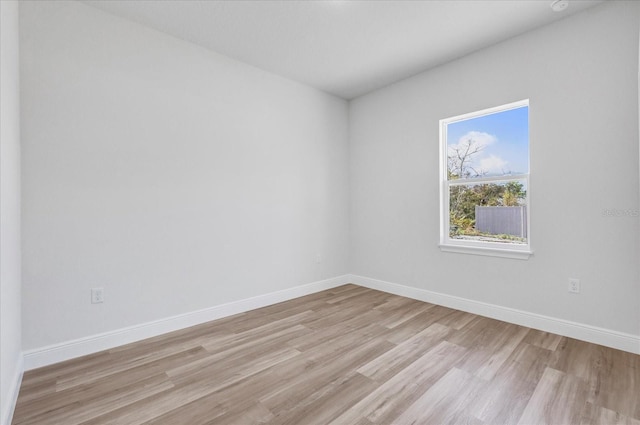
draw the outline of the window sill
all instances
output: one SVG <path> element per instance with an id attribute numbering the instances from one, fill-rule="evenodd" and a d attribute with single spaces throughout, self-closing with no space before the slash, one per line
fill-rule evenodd
<path id="1" fill-rule="evenodd" d="M 485 247 L 475 247 L 455 245 L 440 244 L 439 246 L 441 251 L 446 252 L 466 254 L 498 257 L 523 260 L 528 260 L 533 253 L 532 251 L 502 249 Z"/>

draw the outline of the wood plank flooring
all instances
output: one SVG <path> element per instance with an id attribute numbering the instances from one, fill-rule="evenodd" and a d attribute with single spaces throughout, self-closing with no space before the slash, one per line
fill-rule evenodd
<path id="1" fill-rule="evenodd" d="M 232 424 L 331 424 L 335 425 L 412 424 L 576 424 L 580 425 L 611 424 L 640 425 L 640 356 L 353 285 L 344 286 L 25 373 L 12 424 L 100 425 L 177 424 L 195 425 Z"/>

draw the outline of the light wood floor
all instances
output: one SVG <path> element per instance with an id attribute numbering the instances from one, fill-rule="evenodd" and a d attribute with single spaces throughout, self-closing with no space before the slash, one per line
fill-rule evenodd
<path id="1" fill-rule="evenodd" d="M 125 425 L 148 424 L 195 425 L 204 424 L 359 424 L 640 424 L 640 356 L 353 285 L 344 286 L 26 373 L 12 424 L 121 424 Z"/>

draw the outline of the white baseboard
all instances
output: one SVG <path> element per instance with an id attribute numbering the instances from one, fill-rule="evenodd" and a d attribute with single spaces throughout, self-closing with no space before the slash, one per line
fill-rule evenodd
<path id="1" fill-rule="evenodd" d="M 640 354 L 640 336 L 615 331 L 482 302 L 356 275 L 344 275 L 333 278 L 249 298 L 137 325 L 48 346 L 30 350 L 24 352 L 24 364 L 20 366 L 20 376 L 15 379 L 15 396 L 17 396 L 23 370 L 30 370 L 156 336 L 225 317 L 350 283 L 459 310 L 586 341 L 634 353 Z M 7 406 L 3 406 L 2 418 L 14 409 L 5 410 Z"/>
<path id="2" fill-rule="evenodd" d="M 236 314 L 277 303 L 349 283 L 350 274 L 294 287 L 203 309 L 133 326 L 31 350 L 24 351 L 24 370 L 30 370 L 130 343 Z"/>
<path id="3" fill-rule="evenodd" d="M 7 400 L 2 400 L 2 410 L 0 413 L 0 425 L 10 425 L 12 421 L 13 416 L 22 380 L 24 369 L 23 355 L 19 355 L 17 362 L 17 366 L 7 395 Z"/>
<path id="4" fill-rule="evenodd" d="M 533 313 L 444 294 L 356 275 L 351 275 L 351 283 L 370 288 L 459 310 L 516 324 L 581 340 L 633 353 L 640 354 L 640 336 L 611 330 Z"/>

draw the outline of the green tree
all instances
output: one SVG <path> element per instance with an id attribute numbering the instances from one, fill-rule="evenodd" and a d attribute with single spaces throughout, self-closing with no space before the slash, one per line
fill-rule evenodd
<path id="1" fill-rule="evenodd" d="M 502 206 L 519 206 L 526 197 L 526 192 L 523 187 L 522 183 L 516 181 L 512 181 L 505 184 L 504 187 L 505 189 L 502 198 Z"/>

